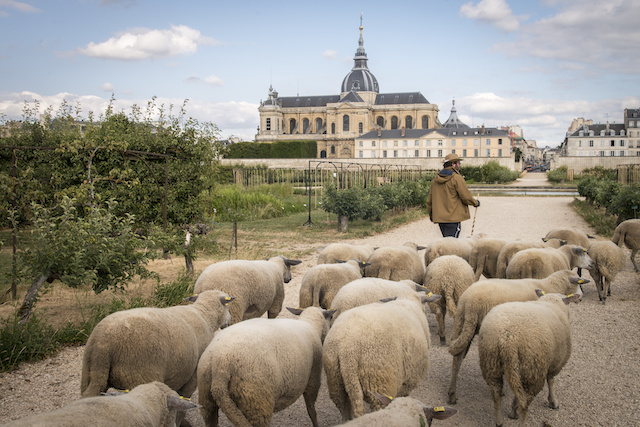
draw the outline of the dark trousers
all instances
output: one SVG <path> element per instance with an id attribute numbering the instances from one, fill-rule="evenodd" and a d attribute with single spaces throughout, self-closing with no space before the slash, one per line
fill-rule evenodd
<path id="1" fill-rule="evenodd" d="M 440 228 L 443 237 L 453 237 L 458 238 L 461 230 L 461 223 L 459 222 L 457 223 L 440 223 L 438 224 Z"/>

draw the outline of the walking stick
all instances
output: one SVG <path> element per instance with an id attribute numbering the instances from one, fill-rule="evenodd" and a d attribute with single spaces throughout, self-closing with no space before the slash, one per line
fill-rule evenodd
<path id="1" fill-rule="evenodd" d="M 475 209 L 473 221 L 472 225 L 471 236 L 473 236 L 473 235 L 475 224 L 477 213 L 478 206 Z M 477 197 L 479 197 L 479 193 L 478 192 Z"/>

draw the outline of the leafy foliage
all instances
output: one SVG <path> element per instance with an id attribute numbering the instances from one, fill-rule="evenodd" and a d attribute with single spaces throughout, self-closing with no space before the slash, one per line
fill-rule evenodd
<path id="1" fill-rule="evenodd" d="M 597 207 L 604 208 L 607 214 L 617 216 L 616 224 L 628 219 L 636 218 L 640 207 L 640 185 L 636 184 L 625 185 L 618 182 L 616 171 L 607 170 L 603 168 L 594 168 L 592 169 L 583 171 L 583 175 L 578 183 L 577 187 L 579 194 L 585 198 L 586 202 Z"/>
<path id="2" fill-rule="evenodd" d="M 317 141 L 299 140 L 297 141 L 276 141 L 272 143 L 265 143 L 243 142 L 232 144 L 226 147 L 223 154 L 225 158 L 316 158 L 317 154 Z"/>
<path id="3" fill-rule="evenodd" d="M 558 168 L 553 170 L 547 171 L 547 179 L 551 182 L 555 183 L 559 183 L 568 179 L 568 167 L 566 166 L 562 166 Z"/>
<path id="4" fill-rule="evenodd" d="M 474 182 L 497 183 L 504 183 L 511 182 L 517 179 L 520 173 L 510 170 L 509 168 L 502 166 L 496 161 L 490 161 L 480 166 L 461 166 L 460 173 L 464 176 L 466 180 Z"/>

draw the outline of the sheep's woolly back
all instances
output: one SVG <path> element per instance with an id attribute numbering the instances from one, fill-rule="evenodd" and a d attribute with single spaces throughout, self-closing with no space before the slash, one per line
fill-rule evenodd
<path id="1" fill-rule="evenodd" d="M 413 426 L 417 427 L 421 426 L 421 418 L 423 423 L 426 421 L 424 409 L 425 405 L 416 399 L 409 397 L 399 397 L 392 400 L 390 404 L 385 408 L 380 410 L 368 413 L 355 419 L 339 425 L 345 427 L 385 427 L 398 426 L 409 427 Z"/>
<path id="2" fill-rule="evenodd" d="M 366 277 L 352 281 L 339 289 L 331 304 L 331 309 L 335 310 L 332 319 L 332 325 L 340 315 L 351 308 L 380 301 L 381 299 L 394 297 L 403 298 L 408 297 L 416 293 L 416 284 L 410 280 L 395 281 L 370 277 Z"/>
<path id="3" fill-rule="evenodd" d="M 280 411 L 293 403 L 305 392 L 313 403 L 320 386 L 322 367 L 322 338 L 329 329 L 321 308 L 311 307 L 304 310 L 299 319 L 267 319 L 263 318 L 251 319 L 235 324 L 219 332 L 202 355 L 198 368 L 198 382 L 199 402 L 202 406 L 201 412 L 208 426 L 218 414 L 214 407 L 218 405 L 234 425 L 268 425 L 274 411 Z"/>
<path id="4" fill-rule="evenodd" d="M 508 242 L 500 251 L 496 263 L 496 278 L 506 278 L 506 269 L 513 256 L 518 252 L 526 249 L 535 248 L 558 248 L 565 244 L 562 240 L 554 238 L 553 239 L 549 239 L 545 242 L 520 242 L 522 241 Z"/>
<path id="5" fill-rule="evenodd" d="M 543 278 L 548 276 L 554 272 L 565 269 L 572 269 L 576 267 L 583 268 L 590 268 L 593 262 L 582 247 L 575 245 L 566 245 L 557 249 L 553 248 L 532 248 L 523 250 L 515 254 L 512 258 L 506 270 L 506 277 L 512 279 L 529 277 L 538 278 Z"/>
<path id="6" fill-rule="evenodd" d="M 345 263 L 335 264 L 321 264 L 311 267 L 304 275 L 301 282 L 299 294 L 299 307 L 303 308 L 311 306 L 329 308 L 336 294 L 342 286 L 354 280 L 362 278 L 361 270 L 357 260 L 350 260 Z"/>
<path id="7" fill-rule="evenodd" d="M 475 280 L 474 273 L 469 263 L 462 258 L 456 255 L 444 255 L 433 260 L 426 269 L 424 282 L 424 286 L 434 293 L 443 296 L 438 302 L 431 304 L 446 305 L 447 310 L 452 317 L 456 314 L 456 305 L 461 295 Z"/>
<path id="8" fill-rule="evenodd" d="M 497 277 L 497 265 L 498 257 L 502 248 L 508 243 L 506 240 L 489 238 L 479 239 L 469 254 L 469 264 L 475 272 L 474 277 L 475 281 L 479 280 L 481 275 L 483 275 L 487 278 L 493 278 Z"/>
<path id="9" fill-rule="evenodd" d="M 163 383 L 156 382 L 136 386 L 128 393 L 115 396 L 100 396 L 81 399 L 54 411 L 25 418 L 6 424 L 5 426 L 18 427 L 53 425 L 60 426 L 84 426 L 109 427 L 119 425 L 125 425 L 135 427 L 157 426 L 162 427 L 171 427 L 175 426 L 176 411 L 168 408 L 167 398 L 171 396 L 178 398 L 178 394 Z"/>
<path id="10" fill-rule="evenodd" d="M 541 289 L 547 293 L 554 293 L 569 294 L 578 291 L 577 285 L 571 282 L 571 278 L 578 278 L 569 270 L 560 270 L 543 279 L 492 279 L 482 280 L 474 283 L 463 293 L 458 302 L 457 313 L 454 320 L 449 351 L 454 356 L 464 351 L 470 344 L 485 316 L 492 308 L 502 303 L 518 301 L 530 301 L 538 299 L 534 289 Z"/>
<path id="11" fill-rule="evenodd" d="M 366 244 L 333 243 L 332 243 L 321 250 L 316 264 L 327 264 L 336 263 L 336 260 L 343 260 L 356 259 L 363 262 L 367 260 L 375 250 L 373 246 Z"/>
<path id="12" fill-rule="evenodd" d="M 440 256 L 447 255 L 456 255 L 468 261 L 469 261 L 471 252 L 476 243 L 483 239 L 481 234 L 480 236 L 466 238 L 444 237 L 431 242 L 424 254 L 425 266 L 428 266 L 435 259 Z"/>
<path id="13" fill-rule="evenodd" d="M 118 389 L 131 389 L 141 384 L 154 381 L 163 382 L 183 395 L 188 396 L 195 390 L 195 378 L 198 359 L 209 343 L 218 328 L 229 321 L 228 309 L 221 300 L 229 295 L 217 290 L 200 293 L 195 303 L 165 308 L 137 308 L 114 313 L 106 317 L 96 325 L 86 344 L 83 357 L 81 391 L 83 397 L 97 396 L 111 387 Z"/>
<path id="14" fill-rule="evenodd" d="M 592 243 L 587 252 L 593 261 L 593 267 L 589 270 L 597 288 L 600 300 L 606 300 L 607 295 L 610 291 L 610 286 L 619 272 L 625 267 L 626 261 L 626 257 L 623 250 L 613 242 L 608 240 L 600 240 Z"/>
<path id="15" fill-rule="evenodd" d="M 387 246 L 376 249 L 373 253 L 366 261 L 371 264 L 365 268 L 365 276 L 397 281 L 407 279 L 414 281 L 416 283 L 421 284 L 423 279 L 424 269 L 422 261 L 418 253 L 419 247 L 414 243 L 409 242 L 399 246 Z"/>
<path id="16" fill-rule="evenodd" d="M 397 299 L 386 303 L 373 303 L 354 308 L 343 313 L 330 328 L 323 347 L 323 360 L 330 397 L 343 415 L 345 422 L 349 417 L 346 408 L 351 406 L 356 417 L 364 415 L 364 400 L 377 409 L 381 404 L 370 392 L 393 396 L 405 396 L 426 377 L 429 367 L 429 356 L 430 340 L 429 327 L 423 305 L 416 294 L 410 298 Z"/>
<path id="17" fill-rule="evenodd" d="M 640 219 L 631 219 L 621 222 L 616 228 L 612 237 L 612 241 L 620 247 L 624 244 L 631 250 L 630 258 L 634 266 L 635 272 L 640 272 L 640 266 L 634 258 L 640 249 Z"/>
<path id="18" fill-rule="evenodd" d="M 286 263 L 283 257 L 278 256 L 265 260 L 237 260 L 223 261 L 210 265 L 204 269 L 196 281 L 194 288 L 194 294 L 210 289 L 219 289 L 237 298 L 229 308 L 231 315 L 231 323 L 237 323 L 245 319 L 260 317 L 267 311 L 270 318 L 274 318 L 280 313 L 284 299 L 284 284 L 290 281 L 291 277 L 290 268 Z"/>
<path id="19" fill-rule="evenodd" d="M 556 376 L 569 359 L 571 352 L 571 331 L 569 321 L 569 311 L 559 294 L 544 295 L 540 300 L 506 303 L 495 307 L 485 316 L 479 331 L 479 345 L 480 364 L 485 381 L 491 386 L 494 396 L 499 393 L 496 386 L 505 376 L 518 401 L 521 423 L 524 423 L 530 401 L 541 391 L 548 379 Z M 495 416 L 501 419 L 500 413 Z"/>
<path id="20" fill-rule="evenodd" d="M 566 240 L 568 245 L 576 245 L 588 249 L 591 242 L 587 233 L 581 230 L 577 229 L 563 228 L 555 229 L 548 232 L 544 239 L 557 239 Z"/>

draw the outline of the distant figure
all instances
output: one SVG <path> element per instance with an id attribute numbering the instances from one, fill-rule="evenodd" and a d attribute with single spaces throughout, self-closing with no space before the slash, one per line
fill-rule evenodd
<path id="1" fill-rule="evenodd" d="M 452 153 L 445 156 L 444 169 L 432 180 L 429 194 L 426 201 L 426 207 L 430 217 L 431 221 L 439 225 L 443 237 L 458 237 L 461 229 L 461 221 L 470 219 L 469 206 L 480 207 L 480 202 L 474 198 L 469 190 L 463 177 L 459 172 L 462 159 L 456 153 Z"/>

